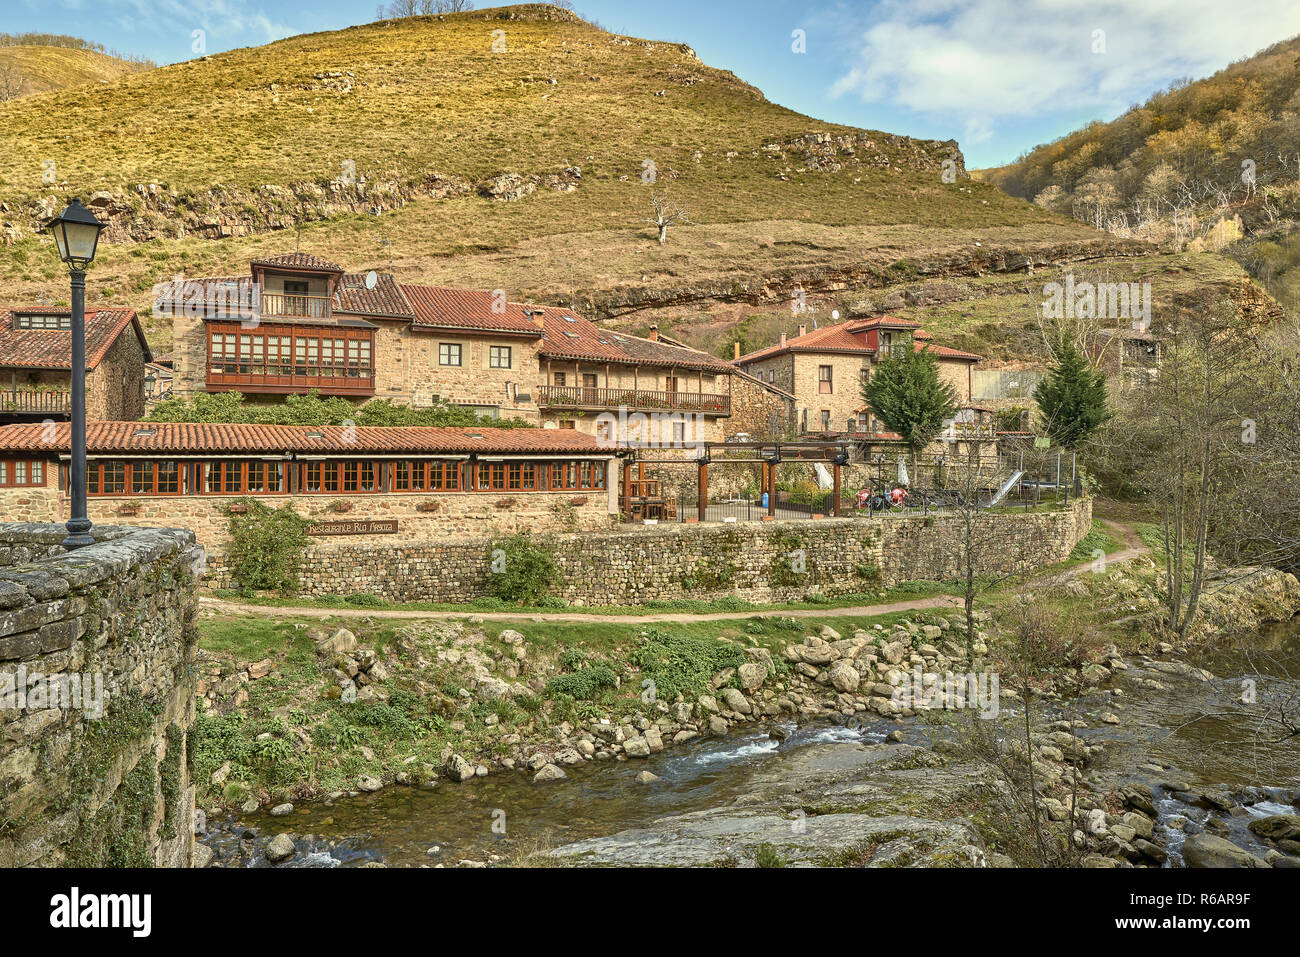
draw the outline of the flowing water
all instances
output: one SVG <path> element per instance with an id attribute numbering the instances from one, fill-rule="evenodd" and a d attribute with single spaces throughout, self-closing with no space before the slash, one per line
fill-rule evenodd
<path id="1" fill-rule="evenodd" d="M 499 774 L 458 785 L 443 781 L 435 787 L 397 787 L 299 808 L 282 819 L 260 813 L 214 822 L 206 843 L 224 866 L 262 866 L 264 841 L 283 830 L 293 833 L 298 852 L 284 867 L 356 866 L 374 862 L 405 866 L 510 861 L 537 850 L 638 827 L 663 816 L 756 800 L 749 786 L 757 771 L 771 772 L 807 747 L 855 749 L 881 741 L 898 724 L 870 719 L 841 725 L 826 721 L 759 725 L 723 737 L 699 739 L 637 761 L 590 762 L 566 770 L 569 780 L 536 786 L 526 774 Z M 1254 680 L 1259 704 L 1285 693 L 1300 701 L 1300 623 L 1299 619 L 1238 641 L 1200 650 L 1192 662 L 1217 676 L 1209 682 L 1142 669 L 1137 662 L 1114 682 L 1122 697 L 1099 691 L 1049 715 L 1082 718 L 1088 727 L 1077 732 L 1091 743 L 1107 742 L 1096 772 L 1111 786 L 1132 782 L 1150 786 L 1171 866 L 1180 866 L 1183 835 L 1218 820 L 1218 833 L 1258 855 L 1267 850 L 1246 827 L 1255 816 L 1295 812 L 1300 798 L 1300 738 L 1277 743 L 1262 741 L 1240 714 L 1253 714 L 1241 701 L 1246 676 Z M 925 737 L 933 726 L 913 719 L 904 724 L 909 741 Z M 1157 679 L 1164 689 L 1136 688 L 1133 678 Z M 1098 723 L 1106 710 L 1121 716 L 1119 727 Z M 661 779 L 648 785 L 634 780 L 645 769 Z"/>

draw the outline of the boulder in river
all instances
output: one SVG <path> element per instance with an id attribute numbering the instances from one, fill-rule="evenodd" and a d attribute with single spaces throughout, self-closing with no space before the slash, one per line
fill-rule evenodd
<path id="1" fill-rule="evenodd" d="M 1275 814 L 1249 822 L 1248 828 L 1258 836 L 1274 840 L 1300 839 L 1300 816 L 1293 814 Z"/>
<path id="2" fill-rule="evenodd" d="M 285 832 L 274 837 L 267 845 L 265 851 L 267 860 L 272 863 L 279 863 L 293 857 L 296 851 L 292 837 Z"/>
<path id="3" fill-rule="evenodd" d="M 1182 855 L 1188 867 L 1197 868 L 1268 867 L 1267 863 L 1227 840 L 1210 834 L 1200 833 L 1188 836 L 1182 847 Z"/>

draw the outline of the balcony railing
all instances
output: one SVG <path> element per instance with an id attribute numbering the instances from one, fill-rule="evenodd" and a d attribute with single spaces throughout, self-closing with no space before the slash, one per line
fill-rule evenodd
<path id="1" fill-rule="evenodd" d="M 730 416 L 730 395 L 674 391 L 673 392 L 633 389 L 618 389 L 558 386 L 542 386 L 538 388 L 539 404 L 544 407 L 616 410 L 620 408 L 648 410 L 688 411 Z"/>
<path id="2" fill-rule="evenodd" d="M 332 313 L 332 301 L 329 297 L 301 294 L 262 293 L 261 298 L 261 316 L 269 317 L 329 318 Z"/>
<path id="3" fill-rule="evenodd" d="M 0 412 L 36 414 L 69 414 L 71 410 L 71 398 L 69 390 L 9 390 L 0 392 Z"/>

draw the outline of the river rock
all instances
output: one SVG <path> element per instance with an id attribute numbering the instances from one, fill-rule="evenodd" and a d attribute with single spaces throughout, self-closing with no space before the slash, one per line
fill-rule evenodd
<path id="1" fill-rule="evenodd" d="M 1122 818 L 1123 823 L 1133 828 L 1138 836 L 1147 840 L 1151 840 L 1153 836 L 1153 822 L 1144 814 L 1135 811 L 1131 811 L 1124 814 Z"/>
<path id="2" fill-rule="evenodd" d="M 464 782 L 475 775 L 475 768 L 471 763 L 459 754 L 451 754 L 444 764 L 443 771 L 446 776 L 457 782 Z"/>
<path id="3" fill-rule="evenodd" d="M 751 662 L 740 665 L 736 671 L 741 685 L 745 691 L 752 692 L 760 688 L 768 675 L 768 669 L 762 664 Z"/>
<path id="4" fill-rule="evenodd" d="M 729 726 L 726 720 L 717 715 L 711 715 L 708 720 L 709 729 L 711 734 L 718 735 L 726 734 Z"/>
<path id="5" fill-rule="evenodd" d="M 323 657 L 332 658 L 338 655 L 349 655 L 357 649 L 357 640 L 355 634 L 346 628 L 339 628 L 329 637 L 317 643 L 316 648 L 317 654 Z"/>
<path id="6" fill-rule="evenodd" d="M 1222 838 L 1204 833 L 1200 833 L 1187 836 L 1182 848 L 1182 855 L 1188 867 L 1200 868 L 1267 867 L 1266 862 Z"/>
<path id="7" fill-rule="evenodd" d="M 635 777 L 636 782 L 642 784 L 651 784 L 661 779 L 658 776 L 646 770 L 642 770 Z"/>
<path id="8" fill-rule="evenodd" d="M 526 641 L 525 637 L 517 631 L 512 629 L 505 629 L 500 633 L 498 637 L 501 642 L 512 646 L 522 644 Z"/>
<path id="9" fill-rule="evenodd" d="M 289 815 L 294 809 L 292 804 L 286 802 L 272 808 L 269 813 L 273 816 L 277 817 Z"/>
<path id="10" fill-rule="evenodd" d="M 1276 814 L 1251 821 L 1248 826 L 1250 830 L 1258 836 L 1274 840 L 1294 839 L 1300 839 L 1300 816 L 1293 814 Z"/>
<path id="11" fill-rule="evenodd" d="M 751 705 L 742 692 L 734 688 L 724 688 L 721 692 L 722 697 L 726 705 L 730 710 L 747 715 L 751 713 Z"/>
<path id="12" fill-rule="evenodd" d="M 844 661 L 839 661 L 831 668 L 828 675 L 833 686 L 838 690 L 845 693 L 856 692 L 861 679 L 858 671 Z"/>
<path id="13" fill-rule="evenodd" d="M 627 740 L 624 745 L 624 750 L 628 757 L 644 758 L 649 756 L 650 752 L 650 747 L 644 736 L 636 736 Z"/>
<path id="14" fill-rule="evenodd" d="M 534 774 L 533 783 L 545 783 L 557 781 L 567 778 L 566 774 L 561 768 L 554 764 L 547 764 Z"/>
<path id="15" fill-rule="evenodd" d="M 203 868 L 208 866 L 215 856 L 214 852 L 204 844 L 196 842 L 194 846 L 194 861 L 193 866 L 196 868 Z"/>
<path id="16" fill-rule="evenodd" d="M 292 858 L 297 851 L 291 836 L 285 832 L 274 837 L 266 846 L 265 853 L 267 860 L 271 863 L 278 863 Z"/>
<path id="17" fill-rule="evenodd" d="M 381 790 L 383 786 L 382 781 L 372 776 L 363 775 L 358 778 L 357 788 L 361 791 L 371 793 Z"/>
<path id="18" fill-rule="evenodd" d="M 903 643 L 896 640 L 885 644 L 880 649 L 880 657 L 889 664 L 896 665 L 902 662 L 905 654 Z"/>

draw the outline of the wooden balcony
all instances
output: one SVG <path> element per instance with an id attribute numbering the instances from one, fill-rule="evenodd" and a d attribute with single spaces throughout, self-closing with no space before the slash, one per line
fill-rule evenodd
<path id="1" fill-rule="evenodd" d="M 261 316 L 265 318 L 286 317 L 329 319 L 332 314 L 332 301 L 330 297 L 299 294 L 262 293 L 261 298 Z"/>
<path id="2" fill-rule="evenodd" d="M 0 414 L 43 415 L 68 415 L 71 411 L 71 394 L 69 390 L 10 390 L 0 391 Z"/>
<path id="3" fill-rule="evenodd" d="M 730 395 L 675 391 L 671 392 L 634 389 L 617 389 L 559 386 L 539 386 L 538 401 L 543 408 L 561 408 L 607 410 L 626 408 L 630 410 L 695 412 L 723 416 L 730 415 Z"/>
<path id="4" fill-rule="evenodd" d="M 290 366 L 286 367 L 226 366 L 210 367 L 206 379 L 207 392 L 236 391 L 252 394 L 304 394 L 314 389 L 325 395 L 369 397 L 376 393 L 373 369 L 353 369 Z"/>

